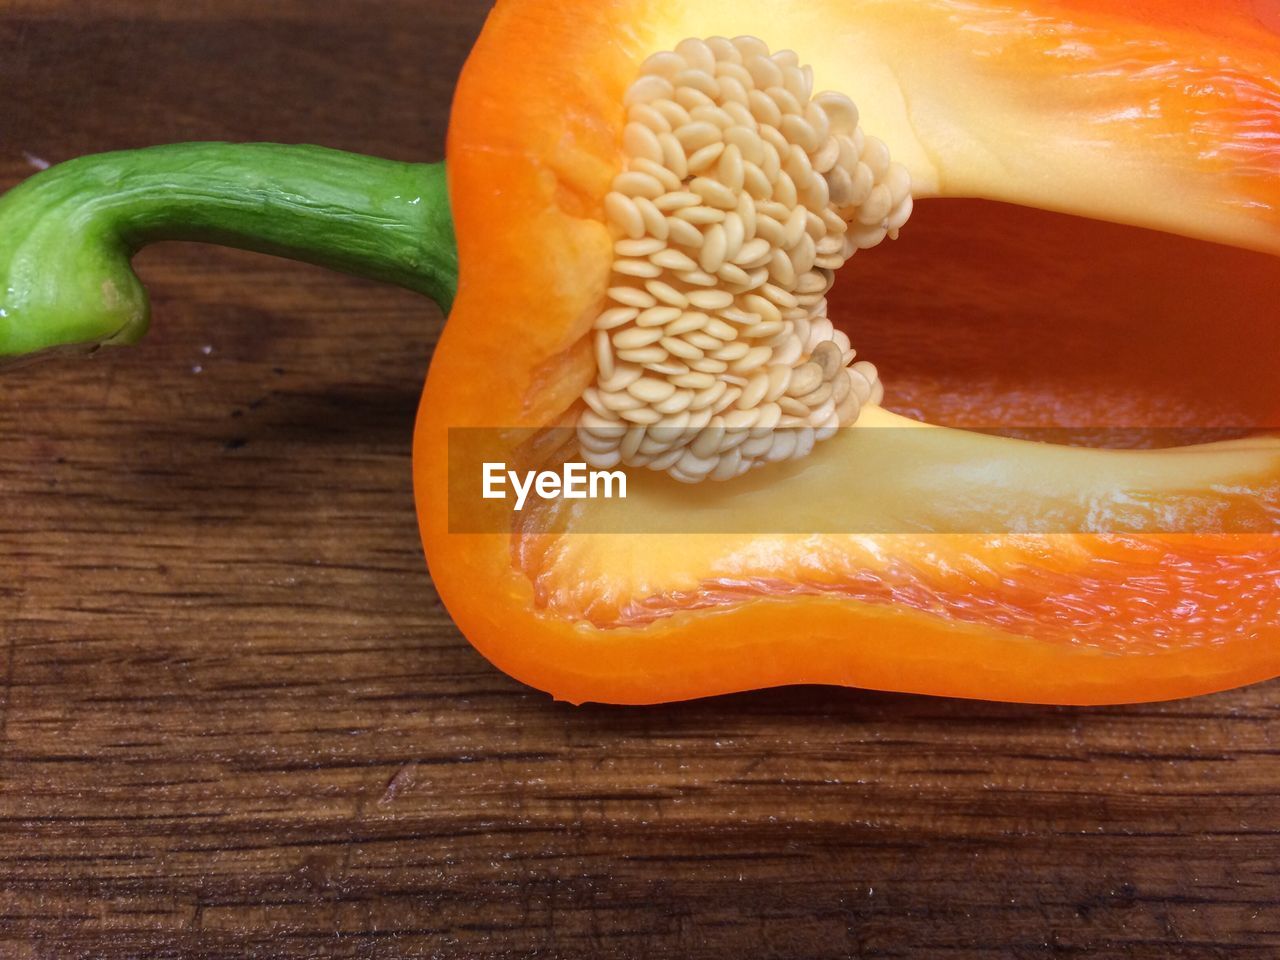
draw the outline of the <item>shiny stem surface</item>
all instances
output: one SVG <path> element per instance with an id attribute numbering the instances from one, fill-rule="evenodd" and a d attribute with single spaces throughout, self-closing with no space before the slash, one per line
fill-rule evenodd
<path id="1" fill-rule="evenodd" d="M 0 360 L 12 361 L 59 349 L 92 352 L 102 345 L 135 344 L 147 330 L 150 309 L 146 292 L 130 264 L 131 256 L 147 243 L 164 240 L 209 242 L 291 258 L 403 286 L 433 298 L 447 313 L 456 290 L 457 260 L 443 164 L 401 163 L 308 145 L 186 143 L 80 157 L 40 172 L 0 198 Z"/>

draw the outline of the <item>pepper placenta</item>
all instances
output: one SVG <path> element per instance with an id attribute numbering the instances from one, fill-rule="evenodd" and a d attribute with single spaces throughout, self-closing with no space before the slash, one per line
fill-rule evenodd
<path id="1" fill-rule="evenodd" d="M 1186 264 L 1141 252 L 1200 249 L 1160 246 L 1168 233 L 1203 241 L 1199 258 L 1247 289 L 1264 290 L 1280 276 L 1280 172 L 1257 132 L 1280 138 L 1280 42 L 1245 5 L 1037 3 L 1037 17 L 1015 18 L 982 3 L 584 4 L 511 0 L 493 12 L 457 88 L 448 147 L 448 199 L 441 167 L 396 164 L 304 147 L 186 145 L 76 160 L 36 176 L 0 201 L 0 268 L 7 278 L 0 355 L 135 341 L 146 325 L 145 297 L 126 263 L 133 248 L 152 239 L 203 239 L 288 255 L 402 284 L 449 305 L 458 263 L 457 298 L 433 360 L 414 435 L 414 477 L 422 536 L 435 585 L 467 638 L 504 670 L 563 699 L 645 703 L 788 683 L 817 682 L 983 698 L 1070 703 L 1152 700 L 1222 689 L 1280 674 L 1280 550 L 1273 529 L 1280 445 L 1263 435 L 1166 451 L 1093 450 L 970 433 L 955 426 L 1190 426 L 1201 413 L 1169 402 L 1157 325 L 1114 308 L 1140 276 L 1166 329 L 1193 329 L 1195 302 L 1170 302 L 1159 288 Z M 478 430 L 513 464 L 526 456 L 530 436 L 575 423 L 598 371 L 591 327 L 605 305 L 619 238 L 604 203 L 626 159 L 627 92 L 646 58 L 693 38 L 750 35 L 796 50 L 821 86 L 845 92 L 911 175 L 918 235 L 937 230 L 931 272 L 858 325 L 893 326 L 912 349 L 898 408 L 948 426 L 926 427 L 875 404 L 799 462 L 771 464 L 736 480 L 684 486 L 666 475 L 634 475 L 618 528 L 591 502 L 554 527 L 462 531 L 451 525 L 451 437 Z M 983 336 L 973 305 L 1013 318 L 1031 301 L 1045 321 L 990 358 L 937 353 L 942 323 Z M 1216 389 L 1213 425 L 1267 426 L 1277 411 L 1269 394 L 1223 377 L 1236 352 L 1195 358 Z M 839 328 L 865 309 L 871 278 L 891 275 L 898 249 L 862 253 L 850 267 L 857 293 L 832 293 L 831 316 Z M 1107 370 L 1128 326 L 1151 342 L 1147 367 L 1127 369 L 1122 396 L 1084 403 L 1101 392 L 1079 369 Z M 1086 308 L 1038 255 L 1056 233 L 1083 256 L 1094 297 Z M 1027 238 L 1008 252 L 1002 285 L 979 284 L 983 254 L 1011 236 Z M 1101 316 L 1117 347 L 1070 348 L 1069 328 Z M 1243 303 L 1236 321 L 1270 344 L 1264 309 Z M 877 427 L 908 437 L 897 461 L 876 452 Z M 1118 221 L 1143 231 L 1081 233 L 1092 220 Z M 888 409 L 896 406 L 894 365 L 882 361 Z M 1009 205 L 1074 215 L 1023 220 Z M 959 370 L 972 374 L 961 390 L 936 389 Z M 1013 532 L 1026 519 L 1052 518 L 1056 526 Z M 733 513 L 739 526 L 712 530 L 707 520 Z M 1218 533 L 1192 521 L 1235 518 Z M 846 526 L 805 525 L 838 512 Z M 1131 527 L 1113 528 L 1122 500 Z"/>

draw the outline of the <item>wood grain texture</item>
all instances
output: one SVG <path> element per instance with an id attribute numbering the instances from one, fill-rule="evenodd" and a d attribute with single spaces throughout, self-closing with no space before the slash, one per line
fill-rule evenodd
<path id="1" fill-rule="evenodd" d="M 1179 704 L 1113 709 L 1044 709 L 812 688 L 773 691 L 653 709 L 572 708 L 525 689 L 484 663 L 452 626 L 424 574 L 410 490 L 410 424 L 440 316 L 410 294 L 263 257 L 170 244 L 139 258 L 155 302 L 155 330 L 142 346 L 84 362 L 35 366 L 0 378 L 0 957 L 476 957 L 649 958 L 1006 957 L 1270 958 L 1280 954 L 1280 687 L 1274 684 Z M 336 0 L 284 3 L 0 1 L 0 184 L 17 183 L 34 161 L 166 141 L 207 138 L 306 141 L 408 159 L 440 156 L 451 84 L 484 16 L 481 5 Z"/>

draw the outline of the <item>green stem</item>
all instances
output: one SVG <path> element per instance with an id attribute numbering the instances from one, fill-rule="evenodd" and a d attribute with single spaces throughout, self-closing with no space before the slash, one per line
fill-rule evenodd
<path id="1" fill-rule="evenodd" d="M 279 255 L 401 285 L 432 297 L 447 313 L 456 289 L 457 263 L 443 164 L 406 164 L 311 146 L 264 144 L 189 143 L 81 157 L 37 174 L 0 198 L 0 360 L 65 347 L 91 351 L 99 346 L 136 343 L 146 331 L 149 315 L 148 297 L 128 261 L 144 244 L 159 240 L 204 241 Z"/>

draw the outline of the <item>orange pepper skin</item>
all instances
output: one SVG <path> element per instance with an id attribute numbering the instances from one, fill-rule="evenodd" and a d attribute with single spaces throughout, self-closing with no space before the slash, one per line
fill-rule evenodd
<path id="1" fill-rule="evenodd" d="M 498 4 L 473 53 L 457 89 L 447 159 L 461 270 L 458 298 L 433 360 L 416 423 L 413 472 L 421 533 L 435 587 L 461 630 L 485 657 L 517 679 L 569 702 L 653 703 L 796 683 L 821 683 L 938 695 L 1023 702 L 1086 704 L 1155 701 L 1221 690 L 1280 676 L 1280 545 L 1269 533 L 1188 539 L 1172 546 L 1161 538 L 1043 537 L 1035 558 L 988 588 L 991 609 L 1003 609 L 1052 573 L 1063 584 L 1081 576 L 1080 551 L 1102 566 L 1131 547 L 1182 550 L 1202 558 L 1223 558 L 1235 574 L 1272 587 L 1251 609 L 1256 625 L 1220 636 L 1181 642 L 1176 624 L 1140 645 L 1078 643 L 1016 620 L 974 613 L 966 617 L 852 594 L 799 592 L 736 598 L 630 625 L 612 625 L 564 615 L 545 604 L 508 533 L 450 533 L 448 521 L 450 427 L 530 428 L 560 422 L 594 372 L 583 337 L 604 294 L 612 252 L 600 203 L 620 163 L 621 99 L 641 59 L 670 36 L 766 32 L 773 19 L 804 58 L 805 30 L 816 44 L 825 26 L 854 31 L 861 20 L 929 13 L 931 28 L 972 16 L 991 36 L 998 7 L 928 0 L 895 4 L 821 0 L 791 9 L 750 2 L 687 4 L 617 0 L 606 4 L 532 0 Z M 1037 0 L 1031 13 L 1073 27 L 1101 59 L 1122 48 L 1134 51 L 1134 75 L 1114 78 L 1117 100 L 1138 96 L 1143 52 L 1159 49 L 1193 73 L 1211 58 L 1229 56 L 1244 66 L 1214 86 L 1220 109 L 1199 110 L 1192 86 L 1163 83 L 1163 109 L 1107 129 L 1125 154 L 1194 183 L 1241 166 L 1228 156 L 1238 147 L 1272 138 L 1231 188 L 1251 201 L 1218 221 L 1206 215 L 1206 232 L 1258 249 L 1280 252 L 1280 19 L 1264 4 L 1243 0 L 1207 5 L 1191 0 L 1136 0 L 1119 9 L 1108 0 Z M 1025 80 L 1028 101 L 1065 88 L 1089 63 L 1054 58 L 1043 30 L 1021 34 L 1006 23 L 1002 40 L 984 52 L 1004 94 Z M 931 548 L 939 569 L 968 562 L 999 568 L 1006 547 L 939 535 Z M 1166 590 L 1172 612 L 1178 589 L 1209 593 L 1219 565 L 1207 560 Z M 1051 208 L 1064 207 L 1056 198 L 1017 183 L 981 195 Z M 973 587 L 938 575 L 929 587 L 960 606 Z M 1088 588 L 1099 619 L 1127 615 L 1108 607 L 1105 576 Z M 933 194 L 974 193 L 963 175 L 955 188 L 942 179 Z M 1230 584 L 1212 595 L 1228 604 Z M 1163 226 L 1158 210 L 1146 225 Z"/>

